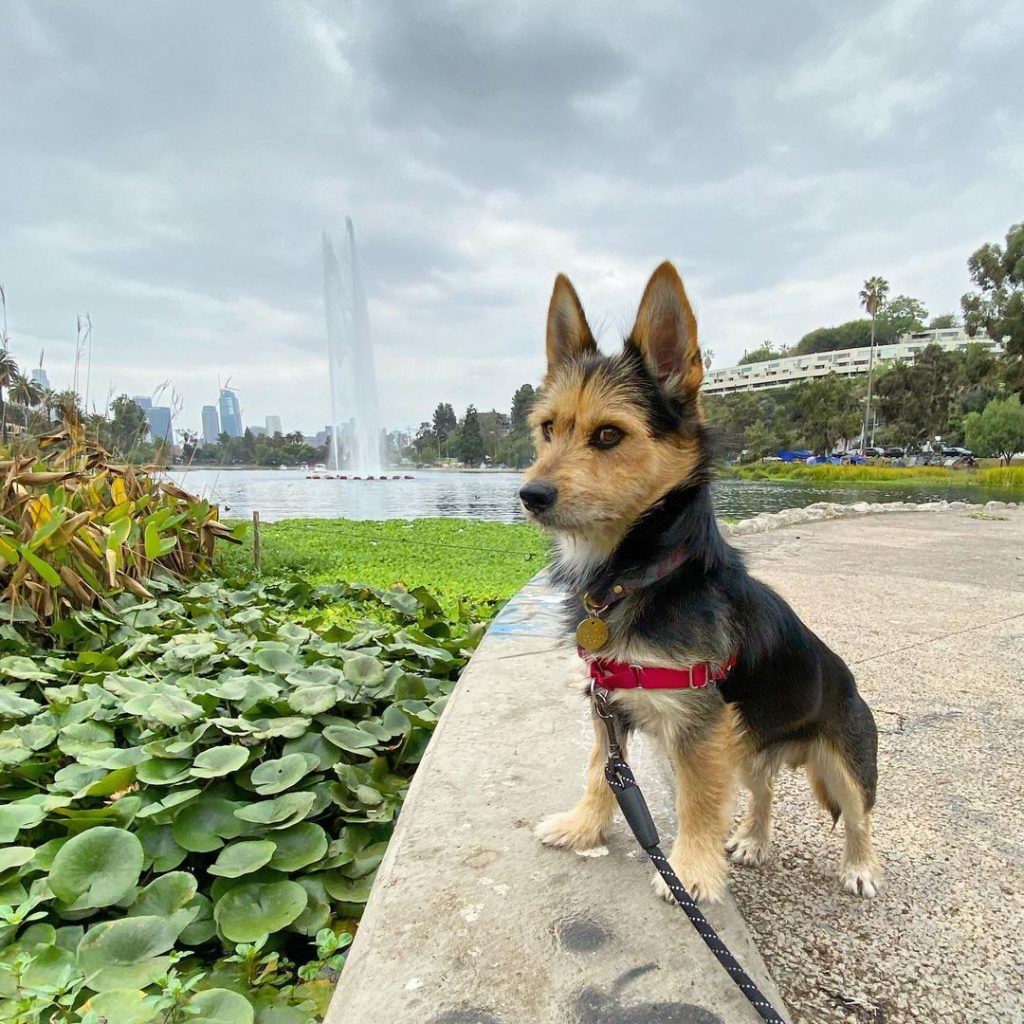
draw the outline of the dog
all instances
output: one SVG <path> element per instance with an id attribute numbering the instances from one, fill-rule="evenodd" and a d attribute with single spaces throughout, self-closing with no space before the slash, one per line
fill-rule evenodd
<path id="1" fill-rule="evenodd" d="M 846 891 L 874 897 L 882 874 L 870 835 L 877 780 L 877 734 L 874 719 L 847 666 L 771 588 L 749 575 L 738 552 L 723 539 L 714 516 L 710 492 L 714 450 L 699 396 L 703 370 L 695 317 L 676 269 L 666 261 L 654 272 L 644 291 L 634 326 L 617 356 L 600 353 L 575 290 L 564 274 L 557 277 L 549 306 L 546 338 L 547 372 L 530 417 L 537 454 L 519 493 L 528 518 L 555 536 L 552 580 L 566 589 L 569 626 L 597 626 L 601 648 L 586 658 L 597 683 L 608 665 L 642 670 L 693 667 L 690 689 L 612 689 L 607 693 L 624 741 L 637 730 L 650 735 L 668 756 L 674 770 L 679 831 L 668 861 L 695 899 L 708 904 L 724 897 L 729 859 L 743 865 L 762 865 L 769 853 L 774 778 L 781 766 L 805 767 L 813 794 L 846 833 L 839 876 Z M 572 810 L 542 820 L 536 831 L 542 843 L 583 853 L 600 845 L 612 823 L 616 802 L 604 778 L 605 735 L 595 714 L 595 737 L 582 798 Z M 751 793 L 745 816 L 727 843 L 736 774 Z M 654 883 L 665 898 L 672 898 L 659 876 Z"/>

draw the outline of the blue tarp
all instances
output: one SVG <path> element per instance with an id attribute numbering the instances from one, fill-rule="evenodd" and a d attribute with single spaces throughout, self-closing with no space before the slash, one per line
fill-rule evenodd
<path id="1" fill-rule="evenodd" d="M 777 453 L 777 457 L 784 462 L 803 461 L 812 456 L 812 452 L 808 450 L 782 450 Z"/>

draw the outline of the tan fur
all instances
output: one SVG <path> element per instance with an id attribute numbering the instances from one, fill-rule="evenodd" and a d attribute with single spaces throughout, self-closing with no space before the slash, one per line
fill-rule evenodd
<path id="1" fill-rule="evenodd" d="M 733 781 L 738 751 L 738 743 L 733 708 L 724 705 L 711 732 L 699 741 L 677 748 L 672 757 L 676 783 L 676 807 L 679 829 L 669 857 L 671 866 L 695 900 L 705 903 L 719 902 L 725 894 L 727 879 L 727 863 L 724 844 L 732 812 Z M 666 895 L 664 881 L 657 875 L 654 886 L 662 895 Z"/>
<path id="2" fill-rule="evenodd" d="M 842 817 L 845 839 L 840 875 L 844 888 L 853 894 L 872 897 L 876 894 L 882 870 L 872 845 L 871 814 L 867 809 L 865 795 L 844 761 L 840 751 L 827 741 L 817 740 L 809 743 L 789 743 L 774 749 L 770 754 L 756 752 L 749 742 L 742 744 L 740 776 L 750 794 L 750 801 L 743 819 L 731 838 L 727 847 L 734 862 L 750 866 L 762 864 L 767 859 L 770 845 L 774 777 L 782 764 L 795 768 L 805 766 L 809 785 L 817 801 L 835 818 Z"/>
<path id="3" fill-rule="evenodd" d="M 607 758 L 606 733 L 600 719 L 592 715 L 595 739 L 589 758 L 584 793 L 579 803 L 570 811 L 553 815 L 545 819 L 537 826 L 536 835 L 547 845 L 585 852 L 599 846 L 612 823 L 617 804 L 614 795 L 605 778 L 604 767 Z M 626 737 L 620 737 L 620 746 L 624 758 L 626 754 Z"/>
<path id="4" fill-rule="evenodd" d="M 543 392 L 530 417 L 538 458 L 525 474 L 525 481 L 544 480 L 558 488 L 558 502 L 544 526 L 564 533 L 584 535 L 597 557 L 605 558 L 615 548 L 637 517 L 679 480 L 690 474 L 700 458 L 696 442 L 680 438 L 655 438 L 628 394 L 608 387 L 602 379 L 584 381 L 580 372 L 571 368 L 560 373 L 554 384 Z M 593 434 L 603 426 L 614 426 L 624 432 L 623 440 L 615 447 L 604 451 L 589 444 Z M 543 435 L 543 424 L 550 424 L 550 442 Z"/>

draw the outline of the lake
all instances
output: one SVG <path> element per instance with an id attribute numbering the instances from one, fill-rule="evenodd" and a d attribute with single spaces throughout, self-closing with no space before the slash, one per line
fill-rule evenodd
<path id="1" fill-rule="evenodd" d="M 225 518 L 250 518 L 255 509 L 265 521 L 295 518 L 387 519 L 450 516 L 514 522 L 524 520 L 517 497 L 520 478 L 519 473 L 413 470 L 413 479 L 385 480 L 307 480 L 303 470 L 236 470 L 203 468 L 171 471 L 169 475 L 185 488 L 220 504 Z M 857 502 L 959 500 L 983 503 L 991 499 L 1006 500 L 1008 495 L 967 486 L 937 486 L 933 484 L 890 486 L 883 485 L 812 487 L 805 484 L 770 481 L 722 480 L 713 484 L 718 515 L 741 518 L 824 501 L 843 503 Z"/>

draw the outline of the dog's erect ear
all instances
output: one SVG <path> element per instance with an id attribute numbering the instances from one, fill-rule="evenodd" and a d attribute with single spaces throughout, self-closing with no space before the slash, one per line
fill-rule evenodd
<path id="1" fill-rule="evenodd" d="M 573 286 L 564 274 L 559 274 L 556 279 L 548 310 L 546 346 L 548 364 L 547 373 L 548 379 L 565 362 L 588 350 L 597 352 L 597 346 L 585 317 L 581 303 Z"/>
<path id="2" fill-rule="evenodd" d="M 703 366 L 697 339 L 697 325 L 681 279 L 674 266 L 667 260 L 657 268 L 646 286 L 629 340 L 638 347 L 653 374 L 671 389 L 688 395 L 697 393 L 703 379 Z"/>

